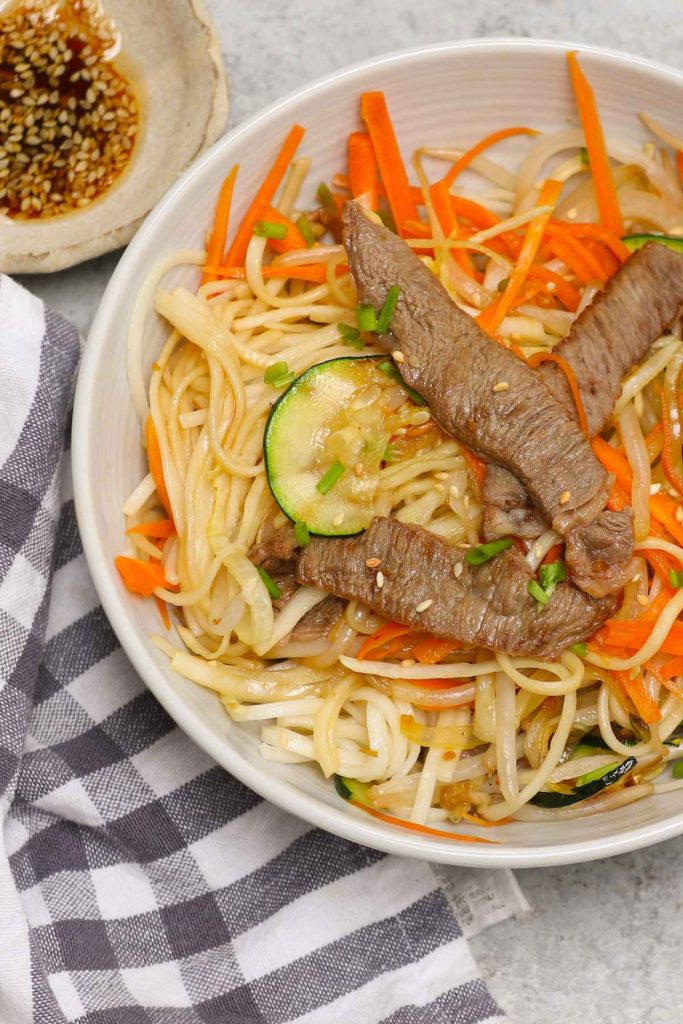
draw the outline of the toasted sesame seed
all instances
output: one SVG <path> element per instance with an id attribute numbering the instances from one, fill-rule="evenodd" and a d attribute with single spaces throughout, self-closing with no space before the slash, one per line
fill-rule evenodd
<path id="1" fill-rule="evenodd" d="M 405 668 L 414 667 L 416 663 L 415 659 L 410 658 L 406 658 L 401 661 L 401 667 Z"/>
<path id="2" fill-rule="evenodd" d="M 469 495 L 465 494 L 463 498 L 463 505 L 465 509 L 468 509 L 470 504 L 470 499 Z"/>
<path id="3" fill-rule="evenodd" d="M 395 434 L 398 436 L 405 436 L 407 432 L 407 428 L 402 427 L 397 429 L 396 428 Z"/>
<path id="4" fill-rule="evenodd" d="M 396 350 L 392 352 L 392 357 L 395 362 L 401 364 L 405 361 L 405 356 L 400 350 Z"/>
<path id="5" fill-rule="evenodd" d="M 363 473 L 364 467 L 362 462 L 358 462 L 354 467 L 354 472 L 355 476 L 360 477 Z"/>
<path id="6" fill-rule="evenodd" d="M 434 473 L 434 475 L 435 479 L 440 480 L 444 480 L 448 479 L 449 474 L 447 472 L 443 471 L 439 471 Z"/>
<path id="7" fill-rule="evenodd" d="M 635 583 L 639 582 L 641 578 L 639 573 L 637 573 L 631 578 L 631 582 Z"/>
<path id="8" fill-rule="evenodd" d="M 661 483 L 655 483 L 651 485 L 649 491 L 650 495 L 656 495 L 661 489 Z"/>
<path id="9" fill-rule="evenodd" d="M 637 603 L 643 607 L 647 607 L 650 603 L 649 599 L 646 595 L 640 594 L 637 597 Z"/>
<path id="10" fill-rule="evenodd" d="M 344 513 L 342 512 L 337 515 L 333 520 L 333 526 L 341 526 L 344 520 Z"/>
<path id="11" fill-rule="evenodd" d="M 449 487 L 449 493 L 452 497 L 456 499 L 460 497 L 460 489 L 454 484 Z"/>
<path id="12" fill-rule="evenodd" d="M 376 585 L 378 589 L 382 589 L 384 585 L 385 580 L 384 575 L 382 571 L 378 571 L 376 575 Z"/>
<path id="13" fill-rule="evenodd" d="M 445 493 L 445 486 L 441 483 L 438 483 L 438 482 L 433 485 L 433 489 L 439 493 Z"/>
<path id="14" fill-rule="evenodd" d="M 492 390 L 497 393 L 509 391 L 509 383 L 505 381 L 500 381 L 494 385 Z"/>
<path id="15" fill-rule="evenodd" d="M 566 504 L 570 500 L 571 494 L 570 490 L 566 490 L 561 493 L 559 500 L 560 504 Z"/>
<path id="16" fill-rule="evenodd" d="M 415 606 L 415 613 L 421 613 L 425 611 L 433 605 L 433 599 L 426 599 Z"/>
<path id="17" fill-rule="evenodd" d="M 370 558 L 366 559 L 365 565 L 369 568 L 377 568 L 381 564 L 381 560 L 375 556 Z"/>
<path id="18" fill-rule="evenodd" d="M 462 575 L 464 567 L 463 563 L 459 562 L 454 566 L 453 573 L 455 578 L 458 579 Z"/>
<path id="19" fill-rule="evenodd" d="M 429 410 L 419 409 L 411 414 L 409 421 L 413 426 L 420 426 L 425 424 L 430 421 L 431 417 Z"/>

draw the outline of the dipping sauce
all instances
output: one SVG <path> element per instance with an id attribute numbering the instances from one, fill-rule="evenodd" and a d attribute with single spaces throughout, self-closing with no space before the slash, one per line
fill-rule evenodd
<path id="1" fill-rule="evenodd" d="M 0 13 L 0 213 L 16 219 L 46 218 L 86 208 L 112 186 L 129 164 L 139 129 L 139 108 L 132 84 L 113 62 L 120 50 L 120 37 L 114 25 L 105 14 L 98 0 L 25 0 Z"/>

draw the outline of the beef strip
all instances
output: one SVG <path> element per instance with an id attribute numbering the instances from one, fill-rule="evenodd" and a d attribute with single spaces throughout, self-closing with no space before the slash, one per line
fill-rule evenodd
<path id="1" fill-rule="evenodd" d="M 385 617 L 438 636 L 515 654 L 554 658 L 568 646 L 592 635 L 617 607 L 614 596 L 595 600 L 571 584 L 559 584 L 549 603 L 542 607 L 527 593 L 528 584 L 534 577 L 523 556 L 514 547 L 478 567 L 467 564 L 464 551 L 421 527 L 403 523 L 393 518 L 376 517 L 363 535 L 344 539 L 314 538 L 298 557 L 297 578 L 300 583 L 313 584 L 346 599 L 357 599 Z M 384 581 L 381 589 L 377 584 L 377 568 L 369 569 L 366 564 L 368 558 L 379 559 Z M 423 601 L 433 602 L 424 611 L 416 611 Z"/>
<path id="2" fill-rule="evenodd" d="M 580 429 L 574 414 L 555 398 L 538 373 L 484 333 L 474 321 L 454 303 L 442 285 L 404 242 L 382 225 L 369 220 L 357 203 L 347 203 L 344 212 L 344 239 L 360 300 L 380 307 L 390 286 L 398 285 L 400 293 L 387 342 L 402 353 L 401 372 L 403 378 L 425 398 L 439 426 L 485 458 L 509 469 L 524 485 L 540 515 L 564 536 L 577 526 L 599 525 L 612 483 Z M 605 572 L 594 583 L 584 571 L 580 576 L 582 587 L 597 596 L 621 588 L 628 573 L 628 559 Z M 626 550 L 633 537 L 628 515 L 609 523 L 623 534 L 624 543 L 614 550 Z M 572 550 L 581 557 L 578 539 Z M 584 544 L 591 536 L 581 533 Z"/>
<path id="3" fill-rule="evenodd" d="M 651 345 L 679 315 L 683 304 L 683 255 L 652 242 L 634 253 L 575 321 L 567 337 L 554 349 L 567 360 L 575 373 L 591 434 L 598 434 L 609 422 L 626 373 L 645 357 Z M 483 529 L 485 538 L 492 539 L 513 532 L 522 537 L 535 538 L 545 529 L 545 524 L 534 508 L 528 493 L 514 475 L 501 466 L 490 465 L 485 481 Z M 575 404 L 564 373 L 554 363 L 543 363 L 538 371 L 557 398 L 575 415 Z"/>

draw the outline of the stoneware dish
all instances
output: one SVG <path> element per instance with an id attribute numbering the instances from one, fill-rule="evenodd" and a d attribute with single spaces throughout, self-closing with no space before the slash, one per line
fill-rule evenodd
<path id="1" fill-rule="evenodd" d="M 465 844 L 406 832 L 375 820 L 342 801 L 330 783 L 309 766 L 276 766 L 259 758 L 256 733 L 231 722 L 214 695 L 170 672 L 165 658 L 150 645 L 148 636 L 159 630 L 157 609 L 125 592 L 112 561 L 123 545 L 120 505 L 144 472 L 139 430 L 127 387 L 125 349 L 127 323 L 142 279 L 158 258 L 172 250 L 201 247 L 221 180 L 233 163 L 240 163 L 235 215 L 240 216 L 287 129 L 296 121 L 308 129 L 300 152 L 313 158 L 313 183 L 327 179 L 345 165 L 345 136 L 357 122 L 359 95 L 363 90 L 384 89 L 405 155 L 419 145 L 469 144 L 490 131 L 512 124 L 528 124 L 541 129 L 556 129 L 575 114 L 565 61 L 567 45 L 546 42 L 493 40 L 442 45 L 392 55 L 342 71 L 305 88 L 268 109 L 221 140 L 183 176 L 152 213 L 124 255 L 108 287 L 87 344 L 76 397 L 73 452 L 77 513 L 88 563 L 105 610 L 128 656 L 153 693 L 179 725 L 220 764 L 265 798 L 316 825 L 354 841 L 392 853 L 447 863 L 496 867 L 535 866 L 579 862 L 647 846 L 683 832 L 683 796 L 676 792 L 641 801 L 602 816 L 549 824 L 512 823 L 495 830 L 500 845 Z M 595 88 L 609 134 L 636 141 L 643 139 L 636 112 L 644 110 L 675 131 L 683 101 L 683 74 L 617 53 L 582 47 L 582 64 Z M 147 364 L 153 363 L 166 330 L 150 313 L 145 343 Z M 196 272 L 180 268 L 167 277 L 165 284 L 196 286 Z M 504 152 L 512 163 L 518 156 L 512 143 Z"/>
<path id="2" fill-rule="evenodd" d="M 85 209 L 44 220 L 15 220 L 0 216 L 0 270 L 9 273 L 39 273 L 60 270 L 126 245 L 146 215 L 185 170 L 224 131 L 228 110 L 227 85 L 222 63 L 219 40 L 201 0 L 105 0 L 106 15 L 112 19 L 121 38 L 121 57 L 116 60 L 122 72 L 130 77 L 139 101 L 141 128 L 129 166 L 109 190 Z"/>

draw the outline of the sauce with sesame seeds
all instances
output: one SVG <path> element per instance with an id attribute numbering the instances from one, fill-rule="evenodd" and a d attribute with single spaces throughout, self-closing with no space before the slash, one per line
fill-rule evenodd
<path id="1" fill-rule="evenodd" d="M 18 220 L 43 219 L 87 208 L 117 181 L 130 163 L 138 134 L 140 119 L 138 102 L 133 86 L 114 61 L 120 50 L 120 37 L 113 23 L 104 13 L 99 0 L 23 0 L 0 13 L 0 213 Z"/>

